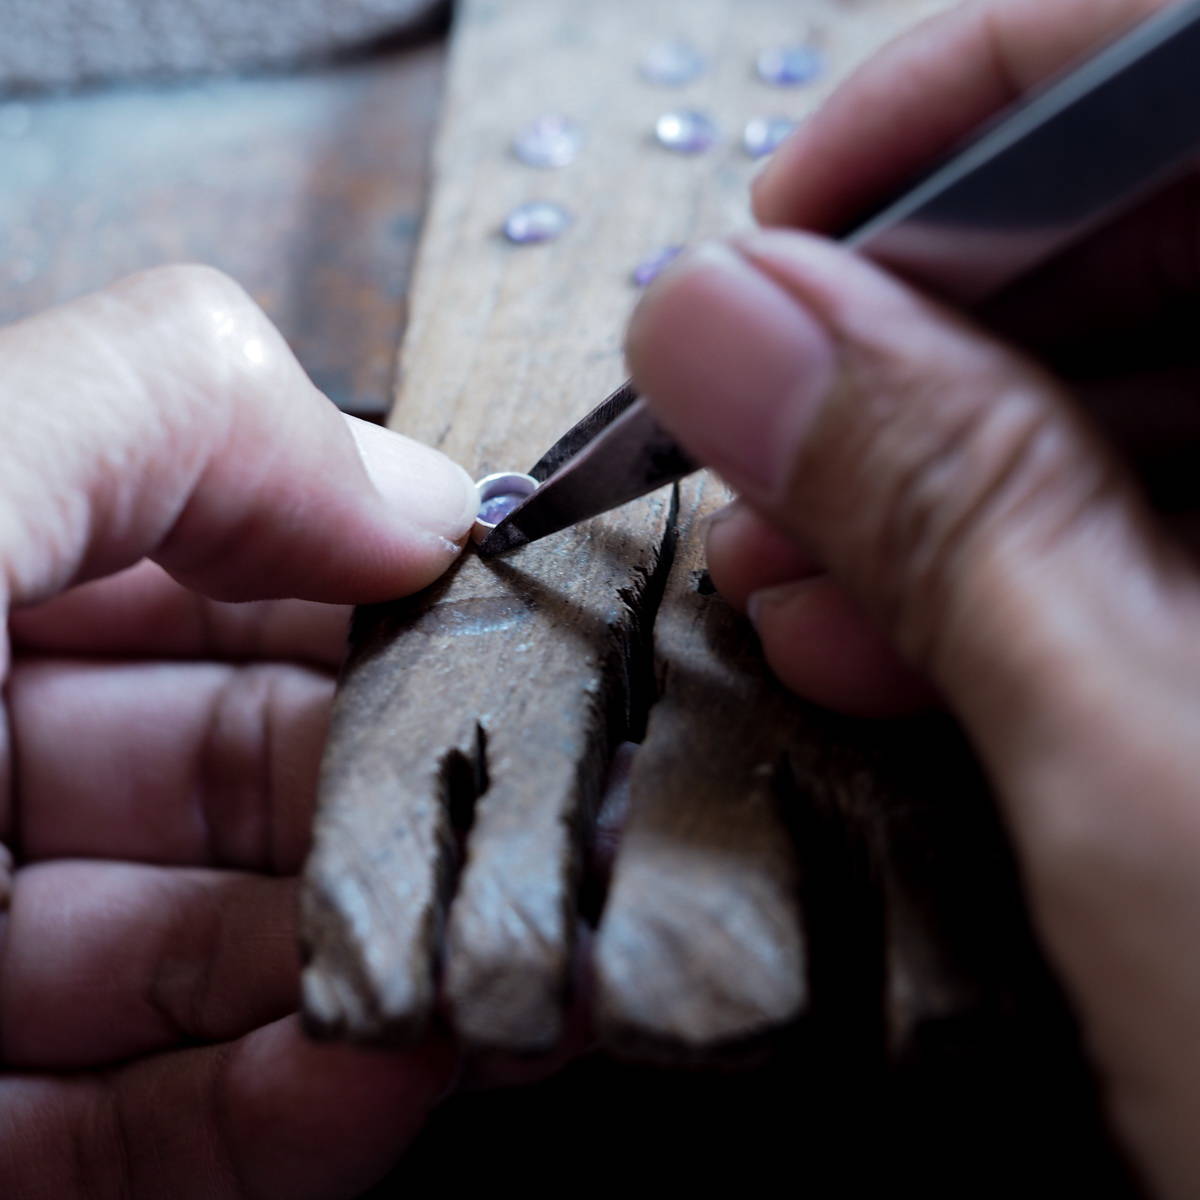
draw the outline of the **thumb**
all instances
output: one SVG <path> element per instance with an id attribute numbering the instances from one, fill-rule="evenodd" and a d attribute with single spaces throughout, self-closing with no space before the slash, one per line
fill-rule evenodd
<path id="1" fill-rule="evenodd" d="M 1041 712 L 1052 695 L 1080 677 L 1095 681 L 1097 658 L 1113 662 L 1113 635 L 1144 626 L 1150 604 L 1170 606 L 1178 591 L 1192 592 L 1190 573 L 1157 540 L 1125 475 L 1055 383 L 1033 364 L 849 252 L 810 236 L 780 230 L 704 247 L 663 276 L 647 294 L 632 324 L 628 348 L 635 379 L 662 421 L 696 457 L 718 469 L 754 508 L 806 545 L 907 659 L 927 674 L 970 725 L 995 732 L 997 716 Z M 1091 663 L 1091 669 L 1072 677 L 1070 663 Z"/>
<path id="2" fill-rule="evenodd" d="M 1041 940 L 1071 990 L 1119 1129 L 1161 1195 L 1200 1196 L 1195 1130 L 1200 1104 L 1200 973 L 1194 966 L 1200 814 L 1196 802 L 1200 599 L 1192 567 L 1157 531 L 1124 473 L 1054 381 L 1028 361 L 844 250 L 811 237 L 779 231 L 704 250 L 653 285 L 630 330 L 634 377 L 668 428 L 700 459 L 717 467 L 769 521 L 804 544 L 902 653 L 936 683 L 975 741 L 1011 830 Z"/>
<path id="3" fill-rule="evenodd" d="M 235 283 L 207 267 L 183 266 L 146 271 L 101 292 L 0 330 L 0 594 L 18 605 L 37 601 L 80 581 L 115 571 L 150 556 L 185 583 L 221 600 L 291 596 L 324 601 L 363 602 L 403 595 L 432 581 L 453 560 L 474 516 L 474 490 L 464 472 L 440 454 L 406 438 L 344 416 L 313 386 L 265 315 Z"/>

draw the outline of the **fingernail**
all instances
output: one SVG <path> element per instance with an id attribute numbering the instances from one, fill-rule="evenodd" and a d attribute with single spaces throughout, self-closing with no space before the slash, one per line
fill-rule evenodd
<path id="1" fill-rule="evenodd" d="M 478 502 L 474 483 L 463 469 L 440 452 L 415 440 L 367 422 L 350 419 L 350 425 L 370 479 L 391 509 L 412 525 L 454 543 L 461 543 L 473 526 Z"/>
<path id="2" fill-rule="evenodd" d="M 812 579 L 808 578 L 762 588 L 752 593 L 746 600 L 746 614 L 752 625 L 757 629 L 761 622 L 764 611 L 767 608 L 790 605 L 797 596 L 807 590 L 811 590 Z"/>
<path id="3" fill-rule="evenodd" d="M 660 419 L 698 458 L 720 471 L 738 490 L 768 503 L 782 496 L 793 457 L 834 377 L 835 352 L 825 329 L 793 296 L 730 245 L 709 242 L 676 263 L 647 292 L 631 323 L 627 349 L 634 377 Z"/>

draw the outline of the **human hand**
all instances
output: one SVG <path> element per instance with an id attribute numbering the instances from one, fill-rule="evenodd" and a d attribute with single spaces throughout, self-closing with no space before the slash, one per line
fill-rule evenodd
<path id="1" fill-rule="evenodd" d="M 756 214 L 770 228 L 702 249 L 672 267 L 647 291 L 627 343 L 635 380 L 663 422 L 695 456 L 719 470 L 744 498 L 709 530 L 710 571 L 719 590 L 750 613 L 773 669 L 799 693 L 851 712 L 888 712 L 942 698 L 965 724 L 994 782 L 1018 850 L 1040 934 L 1074 997 L 1118 1128 L 1161 1195 L 1200 1195 L 1200 973 L 1193 950 L 1200 927 L 1200 581 L 1190 557 L 1146 506 L 1134 472 L 1164 452 L 1195 451 L 1200 218 L 1195 172 L 1006 293 L 969 322 L 831 243 L 786 227 L 841 228 L 1023 89 L 1163 5 L 1162 0 L 989 0 L 964 5 L 905 37 L 850 79 L 776 157 L 755 187 Z"/>
<path id="2" fill-rule="evenodd" d="M 354 1197 L 384 1172 L 444 1088 L 455 1065 L 446 1045 L 388 1054 L 308 1042 L 299 1030 L 295 875 L 306 852 L 317 765 L 350 602 L 383 600 L 427 585 L 453 560 L 474 516 L 474 491 L 466 474 L 431 449 L 340 414 L 307 380 L 275 329 L 236 285 L 203 267 L 155 270 L 0 332 L 0 592 L 10 637 L 0 640 L 0 839 L 13 849 L 16 867 L 0 852 L 0 1073 L 0 1193 L 8 1197 Z"/>

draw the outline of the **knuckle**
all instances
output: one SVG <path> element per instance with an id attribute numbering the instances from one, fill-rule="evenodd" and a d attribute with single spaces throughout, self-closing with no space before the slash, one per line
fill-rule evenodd
<path id="1" fill-rule="evenodd" d="M 130 279 L 127 284 L 137 292 L 139 304 L 157 315 L 162 341 L 178 354 L 185 354 L 209 383 L 231 385 L 243 382 L 245 377 L 280 371 L 293 361 L 277 331 L 261 308 L 236 281 L 219 270 L 201 264 L 183 263 L 154 268 Z"/>
<path id="2" fill-rule="evenodd" d="M 930 663 L 965 578 L 999 548 L 1020 544 L 1024 553 L 1043 555 L 1061 540 L 1090 509 L 1110 483 L 1108 461 L 1054 395 L 1050 384 L 1014 373 L 1009 364 L 984 363 L 984 373 L 953 380 L 924 372 L 859 383 L 873 390 L 865 400 L 857 385 L 845 435 L 835 457 L 844 490 L 846 479 L 860 482 L 840 514 L 839 538 L 845 571 L 907 655 L 922 665 Z"/>

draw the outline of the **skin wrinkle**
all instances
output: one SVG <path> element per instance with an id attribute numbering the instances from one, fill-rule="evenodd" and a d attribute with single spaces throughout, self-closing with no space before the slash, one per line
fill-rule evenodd
<path id="1" fill-rule="evenodd" d="M 151 1010 L 161 1018 L 173 1044 L 180 1045 L 212 1039 L 205 1021 L 210 984 L 217 967 L 216 949 L 220 946 L 220 905 L 185 906 L 186 898 L 170 893 L 172 917 L 161 926 L 159 948 L 148 960 L 151 967 L 142 994 Z M 186 976 L 181 977 L 178 964 L 186 964 Z M 197 970 L 196 965 L 206 963 L 206 969 Z"/>
<path id="2" fill-rule="evenodd" d="M 275 761 L 278 741 L 276 715 L 279 697 L 279 690 L 276 676 L 267 676 L 265 693 L 258 709 L 260 728 L 256 742 L 259 752 L 258 774 L 260 802 L 252 807 L 257 815 L 258 832 L 255 858 L 264 870 L 276 875 L 281 873 L 275 834 L 276 823 L 275 816 L 277 803 Z"/>
<path id="3" fill-rule="evenodd" d="M 15 797 L 13 792 L 14 770 L 14 745 L 9 714 L 9 690 L 11 651 L 7 630 L 6 608 L 0 596 L 0 683 L 0 843 L 12 849 L 11 840 L 15 835 L 14 820 Z"/>
<path id="4" fill-rule="evenodd" d="M 97 1093 L 96 1103 L 101 1110 L 109 1113 L 112 1126 L 111 1143 L 116 1153 L 106 1161 L 115 1163 L 116 1168 L 113 1174 L 114 1200 L 135 1200 L 133 1188 L 132 1171 L 133 1160 L 132 1141 L 126 1119 L 125 1107 L 122 1101 L 121 1092 L 112 1073 L 104 1071 L 93 1076 Z"/>
<path id="5" fill-rule="evenodd" d="M 911 465 L 906 476 L 898 476 L 893 494 L 880 506 L 885 532 L 880 562 L 904 564 L 904 579 L 884 588 L 876 581 L 867 594 L 891 594 L 893 608 L 884 627 L 894 629 L 899 646 L 912 661 L 934 668 L 934 676 L 943 684 L 953 681 L 942 672 L 956 659 L 955 647 L 943 645 L 947 631 L 956 627 L 947 620 L 959 580 L 969 573 L 973 556 L 987 549 L 997 530 L 1009 528 L 1015 506 L 1032 499 L 1044 555 L 1054 538 L 1045 524 L 1045 513 L 1054 510 L 1062 518 L 1054 523 L 1060 532 L 1081 516 L 1080 504 L 1045 503 L 1047 483 L 1061 495 L 1064 487 L 1072 491 L 1074 461 L 1061 463 L 1057 474 L 1054 465 L 1036 462 L 1038 445 L 1052 432 L 1053 418 L 1039 407 L 1027 405 L 1018 426 L 989 439 L 989 430 L 1010 415 L 1010 407 L 1001 399 L 994 403 L 967 404 L 956 429 L 946 429 L 944 440 Z M 949 511 L 939 503 L 939 493 L 955 496 L 956 502 Z M 920 595 L 918 605 L 903 601 Z"/>
<path id="6" fill-rule="evenodd" d="M 209 806 L 210 798 L 216 795 L 223 779 L 223 773 L 216 768 L 219 758 L 217 751 L 220 736 L 221 702 L 227 683 L 216 692 L 210 702 L 208 716 L 203 733 L 196 743 L 193 768 L 189 773 L 196 779 L 196 810 L 203 833 L 204 853 L 205 861 L 214 864 L 222 864 L 223 858 L 218 841 L 216 825 L 212 818 Z"/>
<path id="7" fill-rule="evenodd" d="M 188 592 L 190 610 L 193 615 L 196 627 L 196 642 L 202 655 L 223 658 L 213 618 L 214 611 L 208 598 L 197 592 Z"/>
<path id="8" fill-rule="evenodd" d="M 229 402 L 214 404 L 204 390 L 189 384 L 175 390 L 187 398 L 187 405 L 158 405 L 148 383 L 162 371 L 171 371 L 161 360 L 162 335 L 154 336 L 158 325 L 175 326 L 181 312 L 195 311 L 200 292 L 221 276 L 203 269 L 201 284 L 190 269 L 163 268 L 162 285 L 175 289 L 174 305 L 150 312 L 113 293 L 91 299 L 97 308 L 143 332 L 137 348 L 140 355 L 136 368 L 125 348 L 96 335 L 97 323 L 90 310 L 63 309 L 58 314 L 73 342 L 72 357 L 88 362 L 91 374 L 123 430 L 117 437 L 92 437 L 87 461 L 75 469 L 59 468 L 60 477 L 92 480 L 92 488 L 75 487 L 55 493 L 50 503 L 69 504 L 81 514 L 50 523 L 50 528 L 72 529 L 70 561 L 61 547 L 51 557 L 61 565 L 48 589 L 55 591 L 96 571 L 108 570 L 110 564 L 88 562 L 87 550 L 97 527 L 116 530 L 112 540 L 122 544 L 130 539 L 130 529 L 140 527 L 156 506 L 144 504 L 144 494 L 178 495 L 174 508 L 158 506 L 157 530 L 146 537 L 155 546 L 161 545 L 190 501 L 207 465 L 206 441 L 228 445 L 229 432 L 213 440 L 209 432 L 215 415 L 228 417 Z M 64 426 L 71 422 L 71 412 L 40 409 L 27 427 L 44 430 L 56 451 L 31 455 L 31 461 L 55 461 L 58 446 L 73 446 Z M 188 347 L 202 367 L 200 377 L 209 383 L 218 354 L 199 354 Z M 158 485 L 156 475 L 169 468 L 151 465 L 148 473 L 134 466 L 167 462 L 174 481 L 170 489 Z M 0 353 L 8 349 L 3 339 L 14 339 L 20 324 L 0 333 Z M 204 435 L 196 436 L 196 408 L 204 413 Z M 32 555 L 33 562 L 44 563 L 47 555 Z M 97 412 L 107 411 L 104 403 L 97 403 Z M 18 506 L 15 511 L 30 512 L 29 506 Z M 44 584 L 32 599 L 48 590 Z"/>
<path id="9" fill-rule="evenodd" d="M 144 491 L 166 492 L 157 486 L 130 488 L 125 481 L 138 479 L 141 473 L 133 468 L 139 459 L 145 459 L 147 446 L 170 447 L 170 453 L 161 456 L 170 463 L 173 477 L 187 479 L 174 510 L 169 507 L 158 516 L 159 532 L 145 540 L 157 547 L 175 524 L 178 510 L 188 503 L 204 470 L 203 438 L 193 437 L 194 418 L 179 405 L 167 407 L 155 403 L 145 368 L 152 363 L 141 360 L 136 368 L 128 356 L 92 332 L 92 325 L 80 315 L 74 318 L 80 346 L 87 345 L 90 354 L 103 363 L 106 358 L 114 368 L 113 375 L 124 378 L 118 410 L 137 410 L 137 422 L 130 420 L 127 427 L 139 430 L 139 445 L 124 441 L 122 459 L 108 463 L 105 470 L 94 464 L 92 478 L 106 480 L 108 487 L 92 494 L 107 498 L 107 503 L 90 505 L 92 525 L 131 531 L 145 519 Z M 141 322 L 144 314 L 111 296 L 108 303 L 128 314 L 127 320 Z M 188 410 L 206 403 L 203 392 L 191 386 L 183 391 L 189 400 Z M 160 353 L 153 365 L 161 370 L 161 344 L 147 337 L 138 348 L 144 354 L 146 341 Z M 192 456 L 180 459 L 179 447 L 195 447 Z M 86 563 L 79 564 L 71 578 L 78 578 L 86 572 Z M 153 428 L 146 430 L 147 413 L 151 414 Z M 85 548 L 92 539 L 90 535 L 80 539 Z M 184 295 L 185 306 L 193 303 L 191 295 Z M 225 406 L 213 405 L 213 410 L 223 413 Z M 129 534 L 118 536 L 117 541 L 129 540 Z"/>
<path id="10" fill-rule="evenodd" d="M 208 1070 L 208 1086 L 203 1090 L 209 1117 L 209 1125 L 215 1135 L 211 1140 L 216 1152 L 214 1156 L 224 1169 L 222 1173 L 230 1186 L 229 1194 L 232 1200 L 259 1200 L 259 1194 L 249 1186 L 247 1173 L 242 1164 L 230 1118 L 233 1106 L 230 1102 L 230 1082 L 238 1047 L 234 1044 L 219 1052 Z M 271 1196 L 261 1200 L 275 1200 Z"/>
<path id="11" fill-rule="evenodd" d="M 211 714 L 201 746 L 205 758 L 201 804 L 211 862 L 215 865 L 270 869 L 270 835 L 266 829 L 273 802 L 270 789 L 274 783 L 267 740 L 273 730 L 269 708 L 278 696 L 271 667 L 262 664 L 231 670 L 211 699 Z M 229 805 L 229 790 L 233 779 L 250 783 L 248 795 L 239 787 L 234 820 Z M 252 737 L 246 724 L 247 717 L 258 725 Z M 215 803 L 223 805 L 216 817 L 211 806 Z"/>
<path id="12" fill-rule="evenodd" d="M 879 330 L 900 321 L 906 329 L 946 320 L 971 338 L 979 338 L 960 318 L 921 298 L 893 296 L 886 322 L 877 310 L 861 333 L 862 316 L 846 298 L 854 289 L 838 291 L 824 262 L 811 282 L 786 270 L 763 249 L 761 238 L 756 245 L 737 248 L 785 293 L 807 308 L 827 329 L 841 365 L 835 393 L 823 407 L 792 471 L 790 508 L 801 504 L 816 526 L 861 531 L 824 550 L 840 559 L 842 572 L 855 563 L 884 568 L 917 560 L 922 586 L 909 577 L 881 586 L 881 579 L 862 578 L 858 588 L 887 628 L 895 628 L 908 655 L 931 653 L 941 621 L 931 582 L 938 579 L 943 593 L 956 577 L 950 565 L 953 528 L 937 532 L 938 552 L 917 550 L 920 539 L 931 534 L 919 512 L 938 513 L 946 496 L 955 498 L 955 524 L 963 535 L 979 530 L 967 518 L 989 511 L 989 494 L 1013 504 L 1011 477 L 996 477 L 995 450 L 985 448 L 978 457 L 986 466 L 970 460 L 969 449 L 981 445 L 981 435 L 1014 407 L 994 400 L 992 378 L 1003 381 L 1012 368 L 989 344 L 975 342 L 965 358 L 958 344 L 952 348 L 961 361 L 945 359 L 945 340 L 906 341 L 903 355 L 893 348 L 894 335 L 879 345 Z M 1094 449 L 1100 468 L 1074 454 L 1069 465 L 1038 464 L 1038 473 L 1024 486 L 1024 496 L 1047 507 L 1045 488 L 1062 497 L 1063 512 L 1050 523 L 1065 531 L 1089 495 L 1119 474 L 1064 398 L 1049 427 L 1041 404 L 1024 403 L 1026 427 L 1000 437 L 1006 473 L 1026 465 L 1020 447 L 1043 447 L 1046 430 L 1064 421 Z M 831 479 L 856 477 L 891 479 L 893 493 L 875 509 L 885 518 L 874 535 L 861 529 L 864 515 L 857 493 L 852 501 Z M 930 453 L 949 462 L 964 461 L 963 484 L 936 487 L 913 504 L 914 489 L 930 478 Z M 958 400 L 940 398 L 936 390 L 947 372 L 978 377 L 975 401 L 958 379 Z M 935 446 L 923 449 L 900 474 L 888 465 L 899 444 L 908 448 L 928 443 L 928 429 L 936 430 Z M 895 605 L 911 586 L 923 599 L 907 618 L 900 615 Z M 819 497 L 833 497 L 845 508 L 820 521 L 814 504 Z M 1028 369 L 1041 390 L 1058 388 L 1031 364 Z M 873 552 L 853 549 L 865 537 L 882 540 Z M 936 420 L 914 419 L 931 406 L 938 414 Z M 905 409 L 899 414 L 889 396 L 904 397 Z M 989 527 L 1004 527 L 1007 514 L 1001 511 Z M 885 459 L 878 471 L 868 465 L 872 454 Z M 953 663 L 953 653 L 938 653 L 938 662 Z M 886 596 L 893 596 L 892 609 L 878 607 Z M 921 366 L 936 363 L 932 376 Z M 900 532 L 906 519 L 914 530 Z M 832 450 L 831 437 L 844 444 Z M 981 494 L 978 480 L 990 482 Z M 869 397 L 869 404 L 846 398 Z M 945 419 L 957 408 L 949 428 Z"/>

